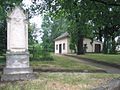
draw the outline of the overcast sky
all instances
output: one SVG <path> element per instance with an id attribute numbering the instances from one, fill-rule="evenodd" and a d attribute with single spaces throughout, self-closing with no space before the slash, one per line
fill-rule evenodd
<path id="1" fill-rule="evenodd" d="M 37 28 L 41 29 L 42 20 L 42 16 L 40 15 L 36 15 L 38 16 L 34 16 L 34 17 L 30 19 L 30 23 L 35 23 L 37 26 Z M 23 3 L 26 5 L 26 9 L 28 6 L 29 8 L 32 3 L 31 0 L 23 0 Z M 37 36 L 37 40 L 39 41 L 40 44 L 42 42 L 41 37 L 42 36 L 41 33 L 38 32 L 36 33 L 38 37 Z"/>

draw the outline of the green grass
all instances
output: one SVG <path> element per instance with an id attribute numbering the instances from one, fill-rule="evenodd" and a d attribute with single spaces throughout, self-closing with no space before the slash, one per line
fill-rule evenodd
<path id="1" fill-rule="evenodd" d="M 85 58 L 92 59 L 99 61 L 104 61 L 105 62 L 119 64 L 120 66 L 120 55 L 118 53 L 118 55 L 104 54 L 87 54 L 83 55 L 77 55 L 77 56 Z M 74 53 L 73 55 L 75 55 Z"/>
<path id="2" fill-rule="evenodd" d="M 37 79 L 29 81 L 21 81 L 11 82 L 1 83 L 0 81 L 0 90 L 87 90 L 92 89 L 107 83 L 109 81 L 114 78 L 116 78 L 120 77 L 120 75 L 118 74 L 105 74 L 101 73 L 96 74 L 84 73 L 43 73 L 35 72 Z M 100 69 L 98 68 L 81 63 L 83 62 L 75 61 L 75 60 L 60 56 L 57 56 L 53 55 L 54 61 L 30 61 L 31 66 L 35 68 L 50 69 L 76 69 L 74 70 L 87 69 L 89 70 Z M 1 56 L 0 57 L 0 65 L 5 65 L 5 58 Z M 0 71 L 0 75 L 2 74 Z"/>
<path id="3" fill-rule="evenodd" d="M 53 59 L 55 60 L 47 61 L 34 60 L 30 61 L 30 66 L 34 67 L 32 68 L 36 68 L 39 69 L 37 68 L 44 69 L 62 69 L 77 70 L 99 70 L 102 68 L 99 68 L 92 66 L 81 63 L 83 62 L 72 60 L 74 59 L 70 59 L 66 57 L 58 56 L 53 55 Z M 0 67 L 4 67 L 5 65 L 5 57 L 4 56 L 0 56 Z"/>
<path id="4" fill-rule="evenodd" d="M 105 84 L 109 81 L 114 78 L 116 78 L 120 77 L 120 75 L 114 74 L 97 74 L 81 73 L 37 73 L 35 74 L 39 77 L 37 79 L 29 81 L 21 81 L 5 83 L 0 83 L 0 90 L 89 90 L 100 86 Z"/>
<path id="5" fill-rule="evenodd" d="M 102 68 L 99 68 L 92 66 L 81 63 L 83 62 L 77 61 L 76 61 L 72 59 L 65 57 L 61 56 L 57 56 L 53 55 L 54 60 L 52 61 L 38 61 L 40 60 L 36 61 L 38 60 L 32 61 L 31 60 L 30 65 L 34 68 L 49 69 L 65 69 L 80 70 L 97 70 Z"/>
<path id="6" fill-rule="evenodd" d="M 0 56 L 0 67 L 5 66 L 5 61 L 6 63 L 5 57 L 6 56 Z"/>

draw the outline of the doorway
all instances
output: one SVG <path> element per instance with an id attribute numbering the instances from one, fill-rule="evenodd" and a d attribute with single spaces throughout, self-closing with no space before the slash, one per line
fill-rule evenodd
<path id="1" fill-rule="evenodd" d="M 95 51 L 96 53 L 100 53 L 101 49 L 101 45 L 99 44 L 95 44 Z"/>
<path id="2" fill-rule="evenodd" d="M 59 44 L 59 52 L 61 55 L 62 51 L 62 44 Z"/>

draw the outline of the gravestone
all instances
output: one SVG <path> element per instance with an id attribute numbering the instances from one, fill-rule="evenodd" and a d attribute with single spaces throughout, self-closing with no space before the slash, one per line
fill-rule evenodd
<path id="1" fill-rule="evenodd" d="M 28 43 L 28 20 L 27 15 L 24 14 L 24 10 L 21 7 L 17 6 L 13 9 L 12 14 L 8 15 L 7 24 L 7 44 L 6 61 L 6 66 L 3 70 L 3 75 L 1 77 L 1 81 L 6 81 L 23 80 L 28 80 L 33 79 L 35 78 L 33 73 L 33 69 L 29 66 L 29 60 Z"/>

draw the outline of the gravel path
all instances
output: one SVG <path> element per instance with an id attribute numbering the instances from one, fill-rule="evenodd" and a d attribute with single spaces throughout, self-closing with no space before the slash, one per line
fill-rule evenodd
<path id="1" fill-rule="evenodd" d="M 60 55 L 61 56 L 67 57 L 75 60 L 78 61 L 82 62 L 89 65 L 95 66 L 99 68 L 103 68 L 107 73 L 116 74 L 120 74 L 120 69 L 112 67 L 112 66 L 103 65 L 101 64 L 88 61 L 84 60 L 85 59 L 80 59 L 73 57 L 68 56 Z"/>

